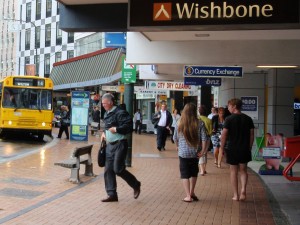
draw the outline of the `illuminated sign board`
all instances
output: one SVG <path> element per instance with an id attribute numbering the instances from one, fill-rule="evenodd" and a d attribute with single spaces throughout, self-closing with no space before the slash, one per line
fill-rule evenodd
<path id="1" fill-rule="evenodd" d="M 261 24 L 265 25 L 272 24 L 292 24 L 299 23 L 299 0 L 290 0 L 286 1 L 282 0 L 270 0 L 266 1 L 256 0 L 242 0 L 238 1 L 234 0 L 221 1 L 211 0 L 194 1 L 180 0 L 173 1 L 173 0 L 166 1 L 156 0 L 129 0 L 129 28 L 140 27 L 157 27 L 161 26 L 165 27 L 195 25 L 238 25 Z"/>
<path id="2" fill-rule="evenodd" d="M 43 79 L 27 78 L 14 78 L 13 80 L 13 84 L 17 86 L 27 86 L 44 87 L 45 85 L 45 81 Z"/>
<path id="3" fill-rule="evenodd" d="M 234 66 L 230 67 L 212 66 L 184 66 L 184 77 L 214 77 L 233 78 L 240 78 L 243 76 L 243 72 L 242 67 Z"/>

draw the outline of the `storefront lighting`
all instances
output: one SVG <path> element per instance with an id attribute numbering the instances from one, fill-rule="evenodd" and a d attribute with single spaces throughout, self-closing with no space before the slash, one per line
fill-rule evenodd
<path id="1" fill-rule="evenodd" d="M 260 68 L 298 68 L 298 66 L 296 65 L 258 65 L 255 67 Z"/>

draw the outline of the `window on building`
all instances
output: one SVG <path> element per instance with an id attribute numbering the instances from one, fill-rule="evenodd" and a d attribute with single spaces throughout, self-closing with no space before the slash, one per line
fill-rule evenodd
<path id="1" fill-rule="evenodd" d="M 74 32 L 68 32 L 68 43 L 74 43 Z"/>
<path id="2" fill-rule="evenodd" d="M 34 59 L 34 63 L 36 66 L 36 73 L 38 76 L 39 72 L 40 60 L 40 56 L 39 55 L 35 55 Z"/>
<path id="3" fill-rule="evenodd" d="M 61 56 L 62 56 L 61 52 L 56 52 L 55 55 L 55 62 L 60 62 L 61 60 Z"/>
<path id="4" fill-rule="evenodd" d="M 67 53 L 67 59 L 73 58 L 74 56 L 74 51 L 72 50 L 68 50 Z"/>
<path id="5" fill-rule="evenodd" d="M 80 39 L 77 39 L 75 42 L 75 55 L 77 55 L 77 56 L 93 52 L 103 48 L 102 45 L 102 34 L 100 31 L 99 33 L 95 33 L 93 34 Z"/>
<path id="6" fill-rule="evenodd" d="M 26 74 L 26 65 L 30 64 L 30 58 L 28 55 L 26 58 L 25 56 L 24 70 L 24 74 Z"/>
<path id="7" fill-rule="evenodd" d="M 42 19 L 41 18 L 41 0 L 36 0 L 36 20 Z"/>
<path id="8" fill-rule="evenodd" d="M 51 44 L 51 24 L 46 24 L 45 29 L 45 47 L 49 47 Z"/>
<path id="9" fill-rule="evenodd" d="M 50 17 L 52 13 L 52 0 L 46 0 L 46 17 Z"/>
<path id="10" fill-rule="evenodd" d="M 31 33 L 29 29 L 28 28 L 25 32 L 25 50 L 29 50 L 30 48 Z"/>
<path id="11" fill-rule="evenodd" d="M 41 27 L 36 27 L 35 32 L 35 48 L 40 48 L 40 32 L 41 34 L 40 30 L 41 32 Z"/>
<path id="12" fill-rule="evenodd" d="M 31 20 L 31 3 L 32 2 L 26 4 L 26 22 L 30 22 Z"/>
<path id="13" fill-rule="evenodd" d="M 60 28 L 59 27 L 59 22 L 57 22 L 56 25 L 56 45 L 61 45 L 62 43 L 62 32 Z"/>
<path id="14" fill-rule="evenodd" d="M 60 4 L 61 3 L 57 2 L 57 15 L 61 14 L 60 13 Z"/>
<path id="15" fill-rule="evenodd" d="M 45 54 L 44 58 L 45 56 L 44 63 L 44 72 L 45 76 L 50 74 L 50 54 Z"/>

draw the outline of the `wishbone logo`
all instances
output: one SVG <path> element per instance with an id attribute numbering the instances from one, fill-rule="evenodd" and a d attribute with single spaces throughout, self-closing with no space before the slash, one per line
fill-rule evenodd
<path id="1" fill-rule="evenodd" d="M 172 3 L 154 3 L 153 8 L 153 21 L 169 21 L 173 18 L 171 18 L 172 12 Z"/>

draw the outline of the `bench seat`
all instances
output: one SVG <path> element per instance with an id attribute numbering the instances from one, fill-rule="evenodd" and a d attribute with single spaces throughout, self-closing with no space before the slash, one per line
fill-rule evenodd
<path id="1" fill-rule="evenodd" d="M 91 155 L 91 153 L 93 145 L 88 145 L 90 146 L 85 146 L 76 148 L 73 152 L 72 156 L 68 159 L 64 160 L 54 163 L 54 165 L 55 165 L 71 169 L 71 175 L 69 179 L 70 182 L 76 183 L 80 183 L 79 175 L 80 165 L 81 164 L 85 164 L 85 171 L 84 175 L 87 176 L 94 176 L 93 169 L 93 165 Z"/>

